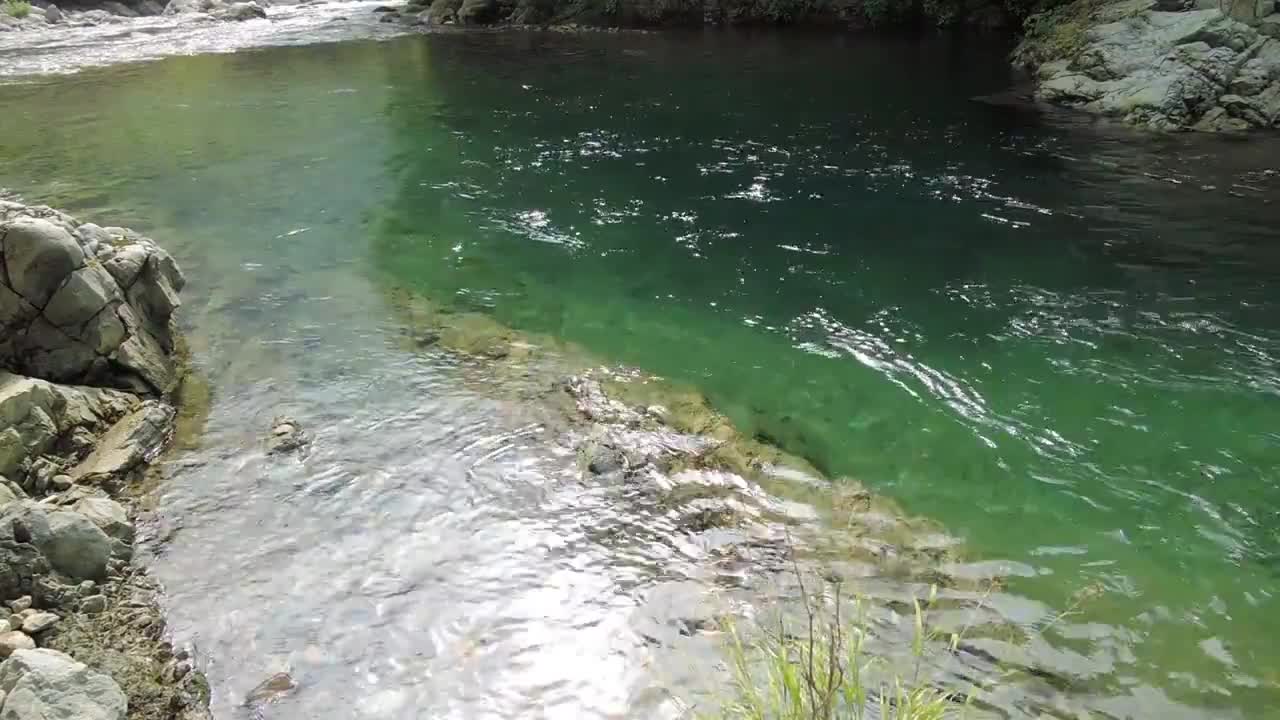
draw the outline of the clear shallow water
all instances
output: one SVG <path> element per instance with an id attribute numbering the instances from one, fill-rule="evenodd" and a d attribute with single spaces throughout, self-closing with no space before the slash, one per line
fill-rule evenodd
<path id="1" fill-rule="evenodd" d="M 964 537 L 967 557 L 1014 561 L 997 604 L 1031 639 L 988 651 L 1056 674 L 1057 686 L 1019 690 L 1000 708 L 1014 718 L 1089 710 L 1114 717 L 1265 717 L 1277 709 L 1280 656 L 1270 641 L 1280 585 L 1277 283 L 1280 143 L 1133 135 L 1063 117 L 1035 118 L 968 102 L 1006 83 L 1000 48 L 937 38 L 917 43 L 804 34 L 557 36 L 474 34 L 419 37 L 168 60 L 3 88 L 0 183 L 99 220 L 147 229 L 179 255 L 193 281 L 186 311 L 195 356 L 213 389 L 203 438 L 175 457 L 160 508 L 169 535 L 155 568 L 172 585 L 175 627 L 201 644 L 224 716 L 263 675 L 287 665 L 304 684 L 280 715 L 485 716 L 649 716 L 675 713 L 665 687 L 678 695 L 713 653 L 678 639 L 650 644 L 640 628 L 695 611 L 653 609 L 707 575 L 675 532 L 623 545 L 600 540 L 602 527 L 643 527 L 651 516 L 574 483 L 576 469 L 508 379 L 405 348 L 390 290 L 401 287 L 574 343 L 599 356 L 696 384 L 742 427 L 806 457 L 830 475 L 854 477 Z M 276 413 L 292 413 L 318 432 L 315 452 L 301 463 L 264 459 L 256 440 Z M 1042 633 L 1031 632 L 1067 609 L 1074 613 Z"/>

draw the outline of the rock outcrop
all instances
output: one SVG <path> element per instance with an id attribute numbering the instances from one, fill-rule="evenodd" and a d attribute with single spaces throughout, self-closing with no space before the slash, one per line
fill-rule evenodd
<path id="1" fill-rule="evenodd" d="M 1039 101 L 1068 106 L 1154 129 L 1218 131 L 1276 127 L 1280 120 L 1280 40 L 1268 33 L 1280 29 L 1280 15 L 1259 16 L 1259 4 L 1251 1 L 1246 9 L 1227 8 L 1228 14 L 1215 7 L 1172 12 L 1157 10 L 1149 0 L 1099 4 L 1090 0 L 1081 0 L 1036 24 L 1015 55 L 1034 70 Z M 1249 18 L 1254 25 L 1234 18 Z"/>
<path id="2" fill-rule="evenodd" d="M 137 480 L 171 435 L 175 412 L 165 399 L 179 379 L 173 316 L 185 279 L 172 257 L 153 242 L 129 230 L 84 223 L 56 210 L 0 200 L 0 599 L 9 609 L 0 609 L 0 718 L 7 720 L 123 720 L 126 716 L 148 720 L 207 718 L 207 689 L 199 672 L 163 673 L 158 670 L 188 660 L 163 640 L 164 621 L 154 597 L 158 589 L 142 571 L 130 566 L 136 532 L 129 508 L 110 496 Z"/>
<path id="3" fill-rule="evenodd" d="M 56 382 L 112 387 L 142 393 L 164 393 L 171 390 L 176 379 L 170 359 L 174 350 L 172 319 L 185 279 L 172 257 L 148 239 L 122 228 L 102 228 L 48 208 L 34 208 L 0 200 L 0 367 Z"/>

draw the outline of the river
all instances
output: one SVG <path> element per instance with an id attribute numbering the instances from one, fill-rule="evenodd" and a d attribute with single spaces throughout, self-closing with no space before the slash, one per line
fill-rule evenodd
<path id="1" fill-rule="evenodd" d="M 722 582 L 707 570 L 707 542 L 589 483 L 546 426 L 535 398 L 552 378 L 536 372 L 494 374 L 430 343 L 406 342 L 405 292 L 458 311 L 480 313 L 533 338 L 694 386 L 746 433 L 805 458 L 837 483 L 851 477 L 963 540 L 958 577 L 1000 575 L 995 630 L 973 629 L 971 643 L 1022 678 L 988 694 L 993 717 L 1260 718 L 1280 710 L 1280 598 L 1280 140 L 1145 135 L 1066 114 L 1041 114 L 973 102 L 1010 84 L 1003 43 L 976 36 L 875 37 L 818 33 L 448 33 L 396 36 L 352 5 L 340 33 L 301 10 L 293 30 L 230 41 L 202 28 L 145 50 L 0 52 L 11 83 L 0 87 L 0 185 L 99 223 L 137 227 L 171 249 L 191 278 L 182 315 L 202 389 L 163 468 L 149 563 L 168 588 L 173 632 L 198 647 L 219 718 L 237 718 L 244 693 L 273 671 L 291 671 L 300 690 L 269 710 L 277 717 L 680 717 L 717 661 L 715 635 L 672 630 Z M 287 460 L 262 453 L 260 440 L 274 415 L 291 414 L 316 434 L 311 453 Z M 908 584 L 872 575 L 854 591 L 899 595 Z M 82 67 L 176 53 L 148 62 Z"/>

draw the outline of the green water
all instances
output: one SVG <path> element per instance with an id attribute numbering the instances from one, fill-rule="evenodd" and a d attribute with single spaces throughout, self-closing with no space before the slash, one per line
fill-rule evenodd
<path id="1" fill-rule="evenodd" d="M 600 356 L 695 384 L 742 427 L 806 457 L 832 477 L 855 477 L 963 537 L 968 557 L 1022 562 L 1029 570 L 1008 580 L 1010 590 L 1066 611 L 1097 635 L 1056 638 L 1093 663 L 1075 676 L 1082 694 L 1121 694 L 1139 684 L 1217 716 L 1267 717 L 1280 710 L 1280 652 L 1274 645 L 1280 574 L 1280 208 L 1280 142 L 1143 136 L 1065 116 L 1039 117 L 970 101 L 1007 85 L 1003 46 L 986 38 L 872 39 L 799 33 L 790 35 L 446 35 L 177 59 L 0 89 L 0 182 L 35 198 L 168 237 L 194 280 L 187 322 L 208 323 L 248 284 L 265 299 L 288 277 L 309 277 L 316 288 L 358 277 L 384 289 L 403 285 L 462 308 L 483 310 L 514 327 L 555 335 Z M 233 317 L 269 337 L 285 312 L 324 315 L 277 295 Z M 235 367 L 236 331 L 226 330 L 196 350 L 210 367 Z M 1164 699 L 1135 697 L 1137 707 L 1161 717 Z M 349 323 L 386 321 L 350 311 Z"/>

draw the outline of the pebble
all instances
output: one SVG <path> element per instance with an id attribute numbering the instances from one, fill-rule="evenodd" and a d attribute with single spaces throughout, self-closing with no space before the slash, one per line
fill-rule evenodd
<path id="1" fill-rule="evenodd" d="M 16 613 L 31 608 L 33 601 L 31 596 L 23 596 L 8 603 L 9 607 Z"/>
<path id="2" fill-rule="evenodd" d="M 58 615 L 47 612 L 40 612 L 28 617 L 23 623 L 22 631 L 30 635 L 34 635 L 52 628 L 60 619 Z"/>
<path id="3" fill-rule="evenodd" d="M 91 595 L 83 599 L 80 604 L 80 610 L 87 614 L 98 614 L 104 612 L 107 606 L 107 600 L 105 596 L 101 595 Z"/>
<path id="4" fill-rule="evenodd" d="M 0 633 L 0 658 L 8 658 L 15 650 L 24 649 L 34 649 L 36 646 L 34 641 L 27 635 L 21 632 L 15 631 Z"/>

